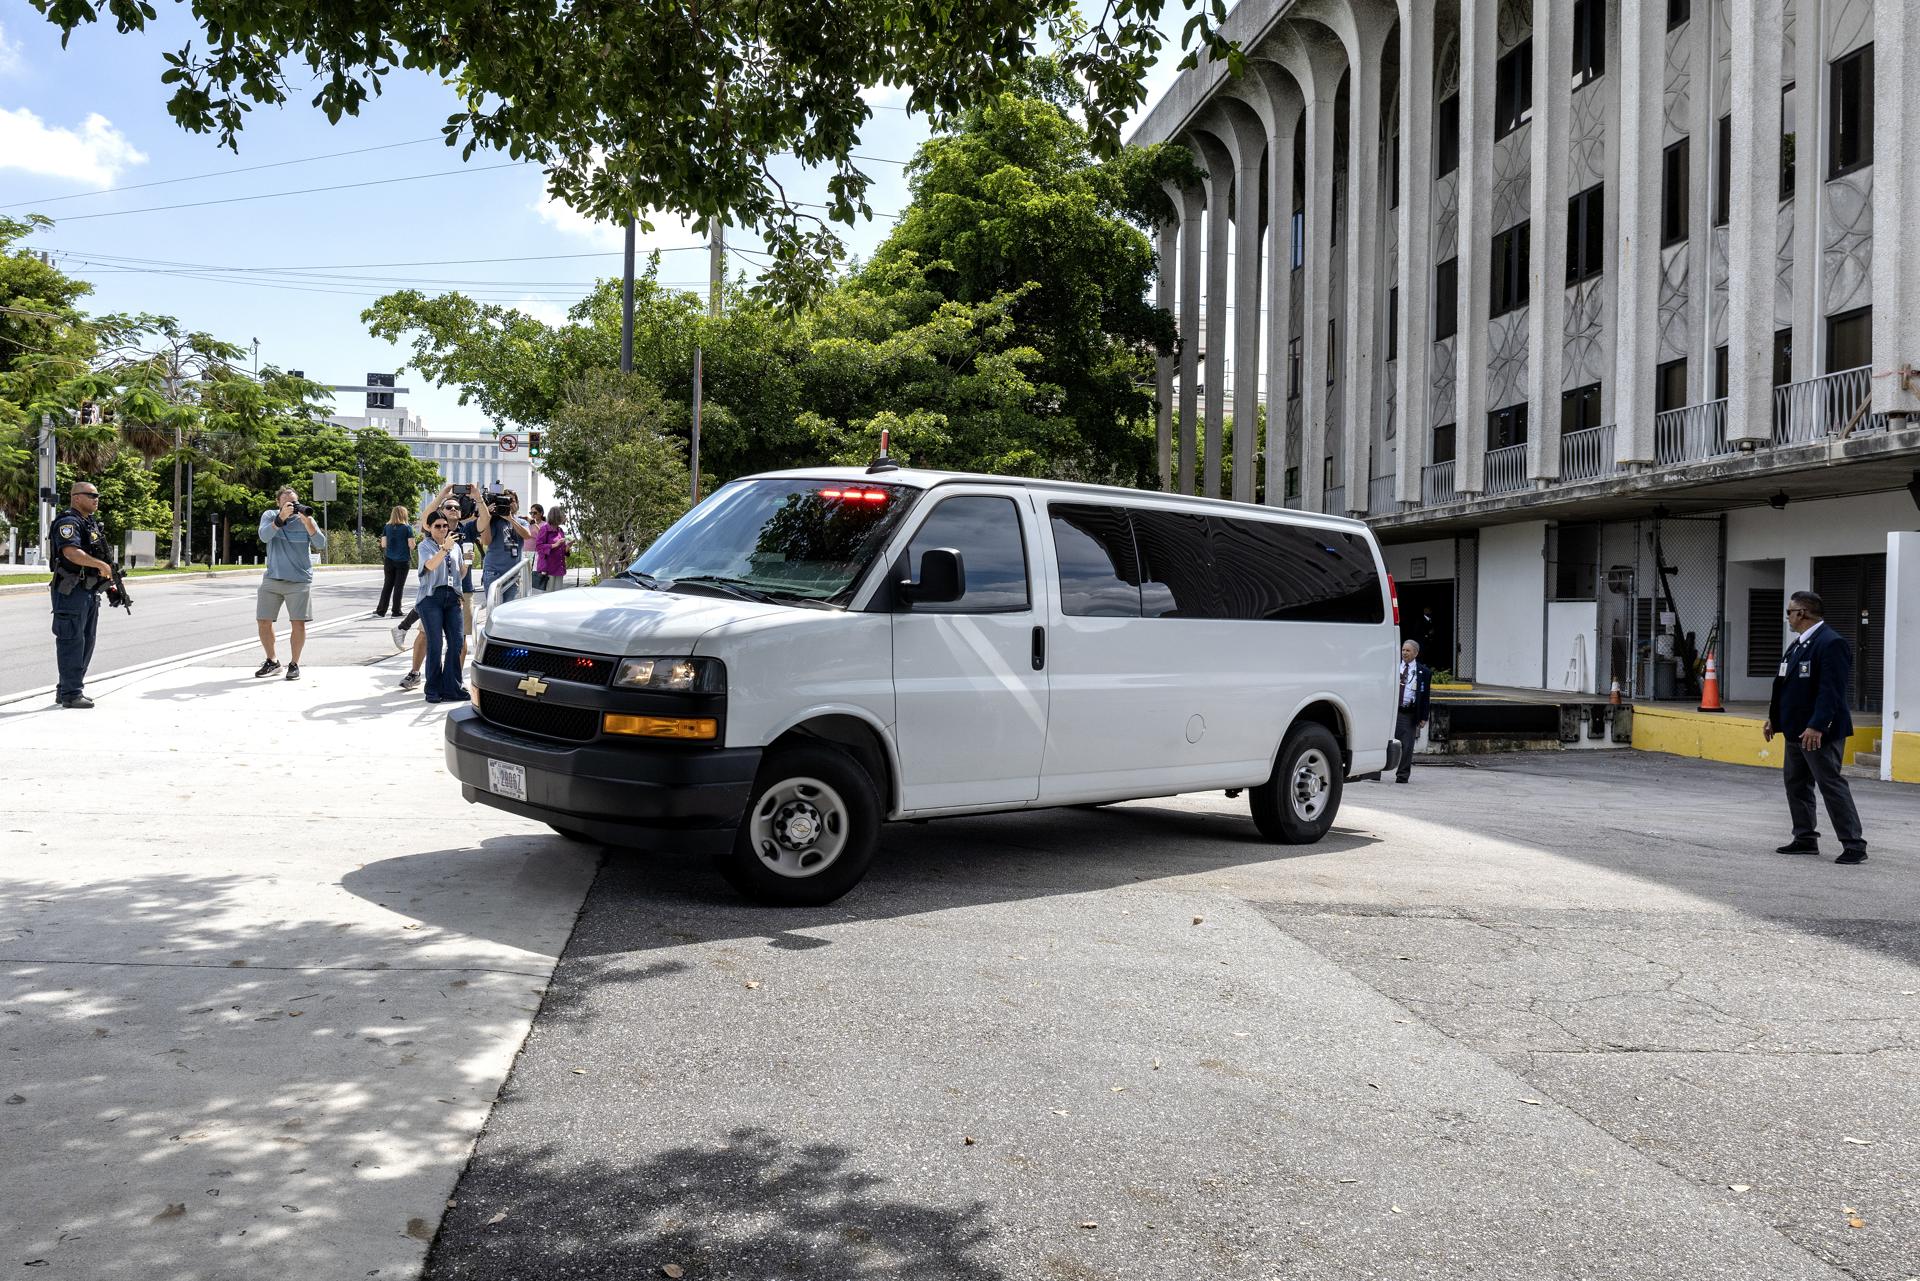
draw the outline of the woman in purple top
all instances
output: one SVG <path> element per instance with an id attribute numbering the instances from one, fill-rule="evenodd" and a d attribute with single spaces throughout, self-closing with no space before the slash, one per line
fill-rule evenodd
<path id="1" fill-rule="evenodd" d="M 534 591 L 541 592 L 557 589 L 563 583 L 566 571 L 566 562 L 570 547 L 563 525 L 565 513 L 562 507 L 556 506 L 547 514 L 545 523 L 540 525 L 534 537 L 535 569 Z"/>

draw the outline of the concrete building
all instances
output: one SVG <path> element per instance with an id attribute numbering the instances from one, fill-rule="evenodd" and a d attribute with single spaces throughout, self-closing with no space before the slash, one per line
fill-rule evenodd
<path id="1" fill-rule="evenodd" d="M 1728 698 L 1765 698 L 1782 647 L 1783 593 L 1811 585 L 1858 652 L 1856 706 L 1880 711 L 1896 646 L 1920 635 L 1920 571 L 1887 572 L 1891 532 L 1920 526 L 1920 317 L 1920 63 L 1913 0 L 1242 0 L 1224 26 L 1248 55 L 1244 76 L 1203 61 L 1156 101 L 1132 140 L 1189 145 L 1206 179 L 1170 195 L 1177 217 L 1159 231 L 1159 300 L 1176 314 L 1182 345 L 1157 371 L 1162 483 L 1179 489 L 1226 496 L 1366 516 L 1386 544 L 1410 629 L 1425 632 L 1434 665 L 1492 684 L 1684 697 L 1690 678 L 1676 657 L 1713 646 Z M 1239 430 L 1222 456 L 1227 401 L 1265 408 L 1264 438 Z"/>
<path id="2" fill-rule="evenodd" d="M 332 414 L 327 421 L 352 431 L 375 427 L 399 439 L 415 457 L 434 463 L 440 471 L 442 483 L 466 483 L 486 488 L 496 481 L 521 495 L 523 507 L 552 500 L 552 487 L 528 452 L 530 443 L 525 432 L 429 433 L 422 418 L 410 412 L 399 400 L 410 390 L 398 384 L 394 374 L 369 373 L 365 384 L 330 386 L 330 390 L 341 397 L 365 396 L 364 414 Z M 420 495 L 422 502 L 431 498 L 431 492 Z"/>

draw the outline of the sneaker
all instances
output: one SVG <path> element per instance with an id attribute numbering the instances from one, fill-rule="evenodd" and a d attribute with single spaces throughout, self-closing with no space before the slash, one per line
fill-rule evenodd
<path id="1" fill-rule="evenodd" d="M 300 679 L 300 669 L 297 662 L 289 665 L 286 671 L 285 679 L 291 681 Z"/>
<path id="2" fill-rule="evenodd" d="M 458 688 L 444 701 L 452 701 L 467 702 L 471 701 L 470 692 L 464 688 Z"/>
<path id="3" fill-rule="evenodd" d="M 255 678 L 266 677 L 272 675 L 280 670 L 280 665 L 277 660 L 269 658 L 254 673 Z"/>
<path id="4" fill-rule="evenodd" d="M 396 651 L 406 649 L 408 642 L 405 625 L 396 625 L 389 630 Z"/>
<path id="5" fill-rule="evenodd" d="M 81 709 L 89 709 L 95 706 L 94 702 L 89 698 L 83 695 L 76 695 L 71 697 L 57 700 L 58 705 L 64 708 Z"/>
<path id="6" fill-rule="evenodd" d="M 399 684 L 400 690 L 410 691 L 419 687 L 423 681 L 422 673 L 418 671 L 412 671 L 407 674 Z"/>
<path id="7" fill-rule="evenodd" d="M 1776 853 L 1791 855 L 1816 855 L 1820 852 L 1817 843 L 1805 842 L 1792 842 L 1776 849 Z"/>

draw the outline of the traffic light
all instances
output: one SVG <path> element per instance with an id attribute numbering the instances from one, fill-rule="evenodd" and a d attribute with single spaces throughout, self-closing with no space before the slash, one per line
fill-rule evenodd
<path id="1" fill-rule="evenodd" d="M 528 432 L 528 453 L 530 458 L 539 458 L 541 450 L 541 433 L 536 430 Z"/>

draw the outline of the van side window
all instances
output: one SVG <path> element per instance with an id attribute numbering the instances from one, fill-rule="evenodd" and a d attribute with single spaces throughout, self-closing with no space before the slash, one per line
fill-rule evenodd
<path id="1" fill-rule="evenodd" d="M 1011 498 L 982 495 L 962 495 L 941 500 L 915 534 L 908 550 L 908 574 L 917 577 L 922 552 L 936 548 L 952 548 L 961 554 L 965 576 L 965 593 L 959 601 L 943 605 L 916 605 L 915 613 L 981 613 L 1025 611 L 1030 607 L 1027 561 L 1018 511 Z"/>
<path id="2" fill-rule="evenodd" d="M 1054 504 L 1049 506 L 1052 535 L 1059 568 L 1063 614 L 1078 617 L 1137 617 L 1141 616 L 1140 571 L 1131 528 L 1124 509 L 1100 506 Z"/>
<path id="3" fill-rule="evenodd" d="M 1208 517 L 1212 532 L 1212 558 L 1225 600 L 1226 618 L 1284 621 L 1378 623 L 1384 619 L 1383 593 L 1371 549 L 1361 537 L 1340 531 L 1274 522 Z"/>
<path id="4" fill-rule="evenodd" d="M 1141 591 L 1144 616 L 1151 618 L 1191 618 L 1214 619 L 1228 617 L 1214 573 L 1208 517 L 1200 514 L 1135 508 L 1130 510 L 1143 570 Z"/>

